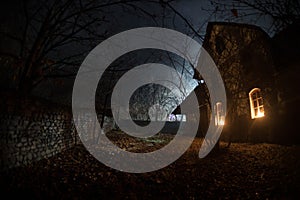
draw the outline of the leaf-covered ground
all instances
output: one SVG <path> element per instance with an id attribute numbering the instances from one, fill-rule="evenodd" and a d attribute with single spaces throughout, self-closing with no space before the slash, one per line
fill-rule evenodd
<path id="1" fill-rule="evenodd" d="M 230 148 L 225 148 L 226 143 L 221 143 L 221 150 L 217 153 L 213 153 L 203 159 L 198 159 L 198 153 L 201 143 L 201 139 L 195 139 L 191 147 L 182 157 L 172 164 L 158 171 L 140 174 L 123 173 L 107 167 L 96 160 L 87 152 L 83 146 L 79 145 L 58 154 L 53 157 L 36 162 L 29 166 L 16 168 L 1 173 L 1 194 L 9 197 L 17 197 L 33 199 L 153 199 L 254 199 L 300 199 L 300 146 L 285 146 L 270 144 L 250 144 L 232 143 Z M 145 140 L 134 140 L 121 134 L 113 134 L 109 136 L 112 141 L 128 151 L 138 152 L 143 151 L 151 151 L 161 147 L 171 140 L 173 136 L 163 135 Z"/>

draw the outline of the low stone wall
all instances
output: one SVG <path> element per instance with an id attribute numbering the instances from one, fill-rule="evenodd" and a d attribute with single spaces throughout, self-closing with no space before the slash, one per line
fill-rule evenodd
<path id="1" fill-rule="evenodd" d="M 81 143 L 80 138 L 85 138 L 95 140 L 101 131 L 97 129 L 95 125 L 102 119 L 101 115 L 94 119 L 90 117 L 88 110 L 82 109 L 79 116 L 75 116 L 75 120 L 80 118 L 80 127 L 89 131 L 85 132 L 89 135 L 80 135 L 80 137 L 75 128 L 71 107 L 67 107 L 34 97 L 21 97 L 17 95 L 5 94 L 0 94 L 1 97 L 3 97 L 0 101 L 0 154 L 1 158 L 0 163 L 0 170 L 4 170 L 10 168 L 18 166 L 26 165 L 44 158 L 50 157 L 60 152 L 73 146 L 73 145 Z M 103 131 L 107 132 L 114 128 L 114 120 L 110 117 L 104 117 Z"/>
<path id="2" fill-rule="evenodd" d="M 39 113 L 34 116 L 18 115 L 0 115 L 1 125 L 1 135 L 2 157 L 3 163 L 1 163 L 4 168 L 9 167 L 18 166 L 23 164 L 27 164 L 34 160 L 37 160 L 54 155 L 62 150 L 71 146 L 75 143 L 75 132 L 72 126 L 70 117 L 64 113 Z"/>
<path id="3" fill-rule="evenodd" d="M 55 105 L 46 105 L 43 103 L 36 104 L 36 101 L 30 101 L 26 100 L 26 102 L 20 101 L 10 102 L 10 105 L 6 104 L 5 109 L 1 109 L 0 118 L 0 133 L 1 155 L 1 170 L 17 166 L 25 165 L 41 159 L 55 155 L 63 150 L 72 146 L 79 141 L 73 123 L 71 111 L 67 108 Z"/>

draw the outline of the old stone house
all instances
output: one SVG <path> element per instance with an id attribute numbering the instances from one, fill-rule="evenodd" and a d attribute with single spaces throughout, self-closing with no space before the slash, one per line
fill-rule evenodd
<path id="1" fill-rule="evenodd" d="M 206 130 L 209 119 L 215 120 L 216 125 L 224 126 L 221 139 L 229 141 L 260 142 L 285 143 L 299 143 L 299 138 L 296 128 L 295 121 L 299 101 L 299 86 L 297 78 L 295 74 L 299 74 L 299 63 L 295 60 L 298 56 L 288 60 L 284 59 L 278 60 L 280 52 L 283 48 L 279 46 L 291 40 L 285 35 L 295 33 L 295 30 L 285 31 L 271 38 L 259 27 L 253 25 L 219 22 L 209 22 L 207 28 L 206 35 L 202 46 L 208 51 L 218 67 L 224 82 L 227 95 L 227 108 L 226 119 L 222 107 L 222 102 L 209 106 L 201 106 L 200 111 L 202 116 L 206 114 L 200 122 L 200 127 L 201 135 Z M 196 87 L 196 92 L 200 98 L 203 91 L 202 86 Z M 288 47 L 287 46 L 283 57 L 287 57 Z M 295 49 L 288 50 L 295 53 Z"/>

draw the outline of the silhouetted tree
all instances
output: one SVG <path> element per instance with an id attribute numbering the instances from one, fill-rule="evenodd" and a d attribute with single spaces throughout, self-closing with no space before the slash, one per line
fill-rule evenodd
<path id="1" fill-rule="evenodd" d="M 0 50 L 0 56 L 8 59 L 12 66 L 15 66 L 13 79 L 16 84 L 16 88 L 24 93 L 28 93 L 40 83 L 47 78 L 68 77 L 75 76 L 77 73 L 69 73 L 74 66 L 79 66 L 86 54 L 97 44 L 108 37 L 111 33 L 109 28 L 114 23 L 106 16 L 111 16 L 113 11 L 112 6 L 119 6 L 117 10 L 124 10 L 130 12 L 134 12 L 135 15 L 146 18 L 158 25 L 158 21 L 167 16 L 171 18 L 179 17 L 186 25 L 191 32 L 197 36 L 201 37 L 191 23 L 177 10 L 171 4 L 172 0 L 168 1 L 155 1 L 147 0 L 143 1 L 157 6 L 161 8 L 163 13 L 159 16 L 147 10 L 139 1 L 133 0 L 111 1 L 102 1 L 92 0 L 88 1 L 76 0 L 27 1 L 23 0 L 19 6 L 18 17 L 20 29 L 16 31 L 11 31 L 4 28 L 0 32 L 1 37 L 7 38 L 17 44 L 13 51 Z"/>
<path id="2" fill-rule="evenodd" d="M 300 4 L 298 0 L 244 0 L 225 1 L 219 0 L 211 0 L 211 3 L 215 10 L 210 10 L 216 12 L 219 18 L 225 21 L 239 21 L 243 22 L 246 18 L 255 24 L 262 19 L 267 20 L 271 19 L 272 23 L 266 28 L 268 32 L 278 32 L 286 27 L 291 24 L 292 24 L 300 19 Z"/>

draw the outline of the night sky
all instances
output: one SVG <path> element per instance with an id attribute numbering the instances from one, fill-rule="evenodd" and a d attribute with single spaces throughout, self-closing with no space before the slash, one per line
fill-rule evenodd
<path id="1" fill-rule="evenodd" d="M 218 14 L 213 10 L 217 9 L 208 1 L 200 1 L 192 0 L 190 1 L 174 1 L 169 4 L 179 13 L 175 15 L 172 10 L 164 7 L 157 3 L 144 1 L 134 2 L 129 6 L 114 5 L 107 8 L 101 13 L 105 18 L 105 22 L 97 27 L 98 32 L 105 32 L 106 38 L 122 31 L 134 28 L 150 26 L 156 26 L 174 29 L 189 35 L 202 44 L 208 20 L 209 21 L 230 21 L 256 24 L 267 30 L 271 21 L 267 18 L 260 18 L 257 22 L 257 18 L 238 17 L 234 17 L 229 9 L 222 14 Z M 34 91 L 35 94 L 57 101 L 69 104 L 71 97 L 71 90 L 75 76 L 64 79 L 45 79 Z M 11 1 L 1 1 L 1 31 L 7 31 L 17 36 L 20 36 L 21 30 L 24 26 L 24 16 L 19 14 L 22 13 L 22 1 L 15 0 Z M 59 53 L 65 55 L 79 51 L 85 48 L 91 49 L 104 39 L 101 39 L 88 46 L 79 44 L 69 46 L 65 46 Z M 136 59 L 130 61 L 122 61 L 130 66 L 119 65 L 120 68 L 130 68 L 142 62 L 149 52 L 141 56 L 141 52 L 137 55 L 131 55 L 126 57 L 136 57 Z M 0 49 L 10 52 L 14 52 L 18 48 L 17 43 L 7 38 L 1 42 Z M 8 77 L 12 76 L 10 70 L 2 69 L 1 74 L 3 76 L 1 84 L 3 89 L 14 87 Z M 77 66 L 65 66 L 63 70 L 76 74 Z M 41 4 L 43 1 L 38 1 L 30 0 L 27 5 Z M 84 54 L 78 57 L 78 63 L 84 60 Z M 152 61 L 161 62 L 162 58 L 152 58 Z M 142 9 L 138 12 L 132 7 L 137 6 Z M 191 90 L 196 86 L 192 81 L 190 85 Z M 192 28 L 197 31 L 198 35 L 190 29 Z M 53 54 L 52 57 L 59 57 L 60 55 Z M 52 82 L 62 83 L 60 86 Z M 163 62 L 168 62 L 165 57 Z M 270 35 L 274 32 L 269 31 Z M 151 13 L 151 17 L 147 16 Z M 143 13 L 145 10 L 147 14 Z"/>

